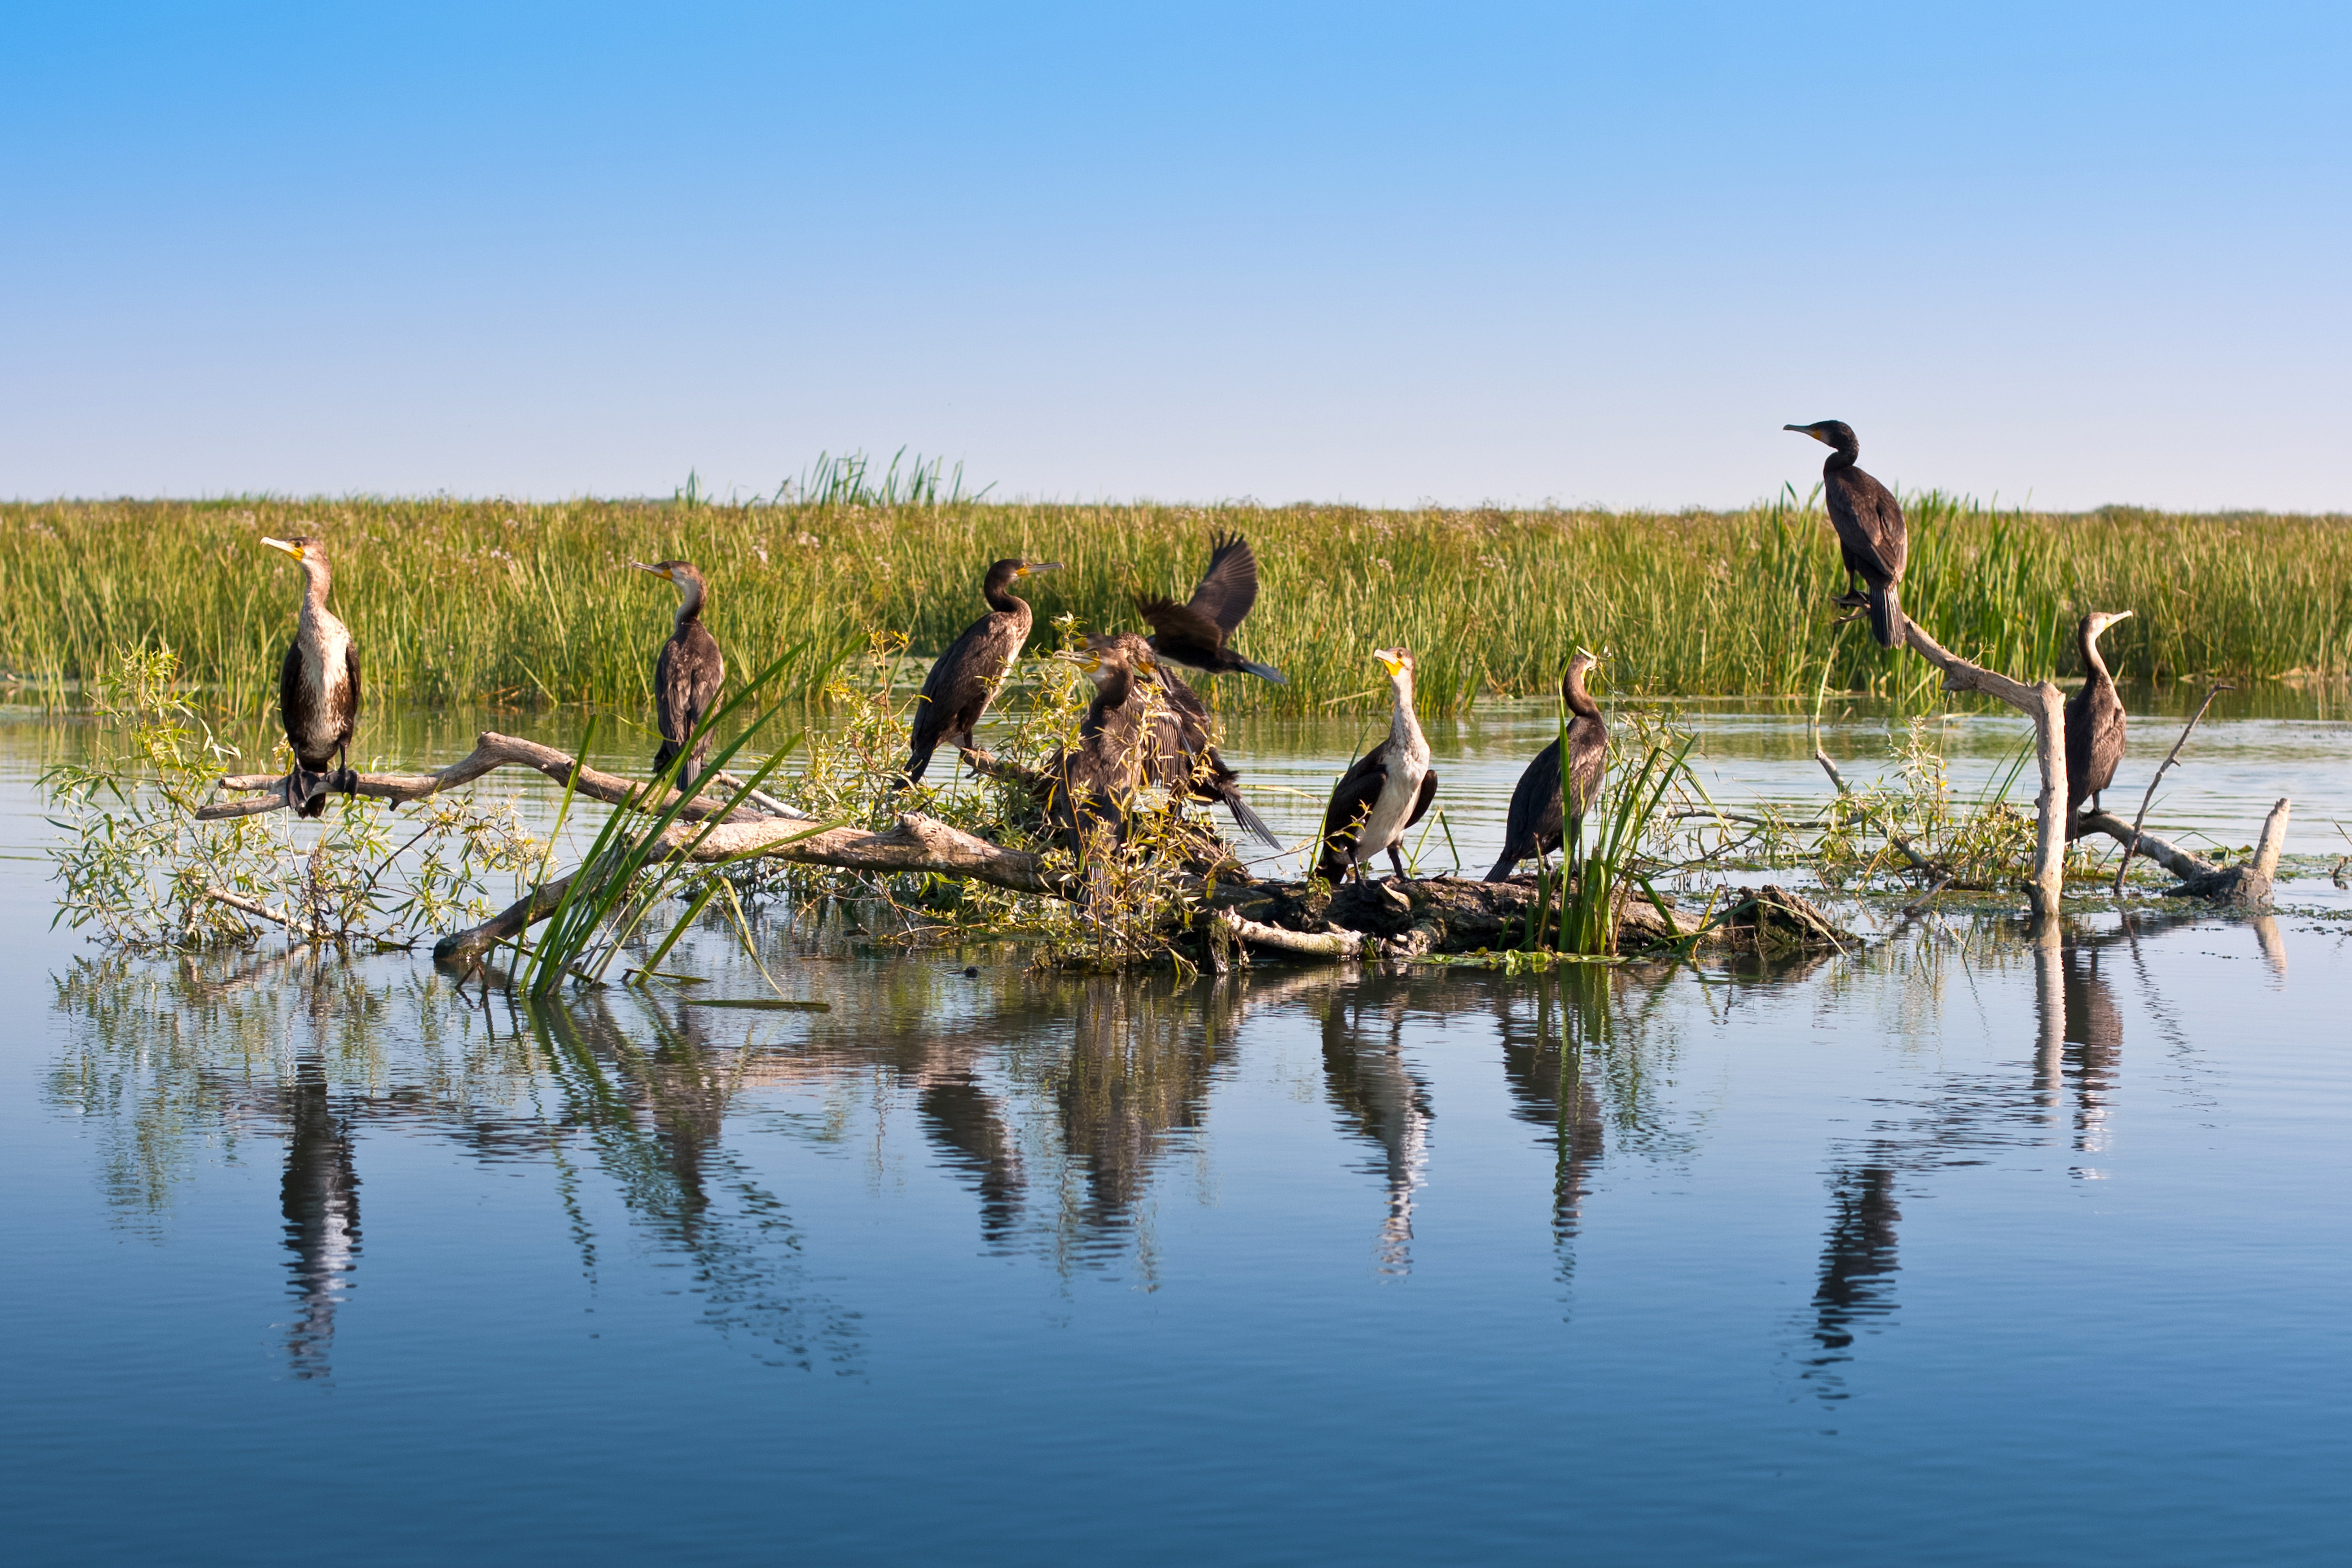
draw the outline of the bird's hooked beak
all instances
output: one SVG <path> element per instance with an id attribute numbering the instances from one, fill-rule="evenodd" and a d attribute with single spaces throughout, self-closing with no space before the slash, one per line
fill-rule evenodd
<path id="1" fill-rule="evenodd" d="M 1597 667 L 1601 660 L 1601 657 L 1589 649 L 1580 646 L 1575 651 L 1575 658 L 1583 662 L 1588 668 Z"/>
<path id="2" fill-rule="evenodd" d="M 639 562 L 633 561 L 627 563 L 636 569 L 642 570 L 668 581 L 676 581 L 668 566 L 658 564 L 650 564 Z"/>
<path id="3" fill-rule="evenodd" d="M 1062 563 L 1057 562 L 1024 563 L 1016 571 L 1015 576 L 1025 576 L 1040 573 L 1062 569 Z"/>
<path id="4" fill-rule="evenodd" d="M 1806 435 L 1824 444 L 1830 444 L 1829 438 L 1818 426 L 1801 426 L 1791 424 L 1783 426 L 1784 430 Z"/>
<path id="5" fill-rule="evenodd" d="M 1103 661 L 1101 654 L 1097 651 L 1089 649 L 1061 649 L 1048 656 L 1055 659 L 1071 662 L 1078 665 L 1089 673 L 1100 669 Z"/>
<path id="6" fill-rule="evenodd" d="M 263 545 L 284 552 L 298 562 L 305 560 L 305 552 L 301 546 L 289 542 L 265 536 L 258 542 Z"/>
<path id="7" fill-rule="evenodd" d="M 1402 673 L 1406 668 L 1403 649 L 1374 649 L 1373 656 L 1383 667 L 1387 674 L 1392 679 Z"/>
<path id="8" fill-rule="evenodd" d="M 2128 609 L 2119 612 L 2099 612 L 2093 616 L 2095 635 L 2125 619 L 2131 618 L 2136 612 Z"/>

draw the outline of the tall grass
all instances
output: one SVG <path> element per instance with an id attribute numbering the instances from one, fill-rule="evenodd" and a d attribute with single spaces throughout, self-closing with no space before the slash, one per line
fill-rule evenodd
<path id="1" fill-rule="evenodd" d="M 1649 513 L 992 503 L 962 500 L 932 464 L 877 477 L 829 462 L 807 477 L 810 500 L 716 505 L 692 485 L 667 502 L 340 500 L 0 504 L 0 666 L 53 689 L 100 669 L 110 649 L 143 640 L 167 643 L 224 707 L 255 711 L 268 702 L 298 600 L 299 576 L 255 539 L 302 531 L 325 539 L 335 567 L 335 604 L 360 640 L 372 702 L 643 705 L 675 600 L 628 560 L 693 559 L 713 584 L 707 620 L 740 670 L 803 638 L 824 657 L 875 647 L 877 634 L 903 634 L 917 657 L 937 652 L 982 610 L 977 582 L 997 555 L 1060 559 L 1069 569 L 1033 584 L 1041 622 L 1067 610 L 1092 626 L 1134 626 L 1133 591 L 1188 593 L 1215 530 L 1243 530 L 1258 548 L 1265 590 L 1237 644 L 1291 675 L 1287 688 L 1237 679 L 1210 683 L 1227 708 L 1280 710 L 1386 701 L 1364 677 L 1366 648 L 1401 643 L 1414 648 L 1424 710 L 1443 713 L 1482 695 L 1552 689 L 1566 654 L 1580 641 L 1607 653 L 1618 690 L 1659 695 L 1809 692 L 1825 659 L 1843 689 L 1917 684 L 1927 672 L 1829 624 L 1843 578 L 1825 517 L 1793 495 L 1738 512 Z M 2084 607 L 2135 609 L 2102 647 L 2123 676 L 2352 677 L 2352 520 L 2342 516 L 2179 515 L 2116 509 L 2084 514 L 2005 512 L 1932 493 L 1907 499 L 1913 541 L 1904 603 L 1949 647 L 2017 678 L 2074 673 L 2070 626 Z"/>

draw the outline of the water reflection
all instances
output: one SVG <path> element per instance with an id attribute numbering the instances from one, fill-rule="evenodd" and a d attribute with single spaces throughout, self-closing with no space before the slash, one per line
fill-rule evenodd
<path id="1" fill-rule="evenodd" d="M 288 1350 L 292 1370 L 299 1378 L 327 1376 L 337 1309 L 350 1286 L 360 1249 L 359 1179 L 355 1167 L 350 1115 L 334 1105 L 320 1056 L 307 1050 L 296 1058 L 294 1078 L 280 1111 L 287 1129 L 281 1198 L 293 1290 L 301 1312 L 288 1332 Z"/>
<path id="2" fill-rule="evenodd" d="M 1413 1194 L 1425 1180 L 1432 1112 L 1428 1085 L 1404 1059 L 1404 1026 L 1409 990 L 1404 983 L 1383 976 L 1329 990 L 1322 1012 L 1322 1054 L 1328 1093 L 1347 1131 L 1373 1147 L 1371 1172 L 1384 1182 L 1387 1212 L 1377 1235 L 1381 1271 L 1402 1276 L 1412 1269 Z"/>

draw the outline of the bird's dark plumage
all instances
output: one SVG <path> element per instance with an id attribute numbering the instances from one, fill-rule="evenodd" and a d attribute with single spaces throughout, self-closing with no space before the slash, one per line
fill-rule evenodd
<path id="1" fill-rule="evenodd" d="M 1069 837 L 1083 858 L 1090 840 L 1124 841 L 1134 795 L 1145 780 L 1152 744 L 1147 706 L 1136 700 L 1139 670 L 1128 649 L 1114 639 L 1102 639 L 1083 653 L 1058 656 L 1085 662 L 1097 689 L 1080 725 L 1078 745 L 1057 753 L 1045 771 L 1048 783 L 1047 818 Z"/>
<path id="2" fill-rule="evenodd" d="M 2084 685 L 2066 704 L 2064 724 L 2068 800 L 2065 818 L 2067 837 L 2080 837 L 2079 816 L 2087 806 L 2095 808 L 2098 797 L 2112 781 L 2126 747 L 2126 724 L 2125 712 L 2111 676 L 2097 647 L 2097 639 L 2106 627 L 2131 614 L 2097 612 L 2085 615 L 2078 625 L 2078 647 L 2085 672 Z"/>
<path id="3" fill-rule="evenodd" d="M 1833 420 L 1784 428 L 1811 436 L 1833 448 L 1822 469 L 1826 504 L 1850 579 L 1859 576 L 1866 591 L 1843 596 L 1840 602 L 1866 611 L 1874 637 L 1884 648 L 1900 647 L 1907 636 L 1907 624 L 1901 610 L 1899 590 L 1907 554 L 1906 527 L 1898 500 L 1884 484 L 1857 467 L 1859 446 L 1853 429 L 1842 422 Z"/>
<path id="4" fill-rule="evenodd" d="M 1158 662 L 1145 640 L 1132 633 L 1089 638 L 1092 647 L 1118 646 L 1138 669 L 1150 659 L 1149 675 L 1137 682 L 1129 701 L 1146 709 L 1144 776 L 1180 799 L 1203 804 L 1222 802 L 1237 824 L 1271 847 L 1281 847 L 1280 840 L 1241 795 L 1237 786 L 1238 773 L 1226 763 L 1211 740 L 1213 721 L 1199 694 L 1165 665 Z"/>
<path id="5" fill-rule="evenodd" d="M 662 739 L 652 763 L 656 777 L 672 764 L 690 741 L 694 750 L 678 770 L 675 783 L 679 792 L 691 793 L 702 771 L 710 742 L 707 732 L 696 739 L 696 731 L 714 709 L 725 679 L 725 658 L 715 638 L 699 619 L 708 590 L 698 570 L 684 561 L 631 564 L 672 582 L 681 595 L 672 632 L 657 658 L 655 690 L 657 727 Z"/>
<path id="6" fill-rule="evenodd" d="M 1245 538 L 1234 535 L 1213 540 L 1210 563 L 1188 602 L 1181 605 L 1167 597 L 1137 598 L 1137 609 L 1154 628 L 1149 643 L 1160 658 L 1212 673 L 1248 672 L 1282 685 L 1287 680 L 1279 669 L 1244 658 L 1225 645 L 1254 605 L 1258 591 L 1256 560 Z"/>
<path id="7" fill-rule="evenodd" d="M 359 656 L 346 626 L 326 607 L 332 576 L 322 545 L 312 538 L 298 537 L 288 540 L 263 539 L 262 542 L 292 557 L 305 571 L 305 588 L 295 637 L 281 665 L 280 702 L 282 725 L 297 761 L 296 773 L 289 780 L 289 801 L 302 816 L 315 818 L 323 815 L 326 788 L 332 784 L 349 791 L 357 784 L 348 766 L 348 748 L 355 731 L 362 693 Z"/>
<path id="8" fill-rule="evenodd" d="M 1319 839 L 1316 876 L 1335 884 L 1352 868 L 1361 880 L 1361 864 L 1385 849 L 1398 878 L 1405 874 L 1399 847 L 1404 830 L 1417 824 L 1428 811 L 1437 787 L 1437 777 L 1413 709 L 1413 661 L 1408 650 L 1374 650 L 1391 676 L 1394 696 L 1391 733 L 1356 761 L 1338 783 L 1329 800 Z"/>
<path id="9" fill-rule="evenodd" d="M 1562 694 L 1570 715 L 1566 736 L 1571 759 L 1570 800 L 1564 807 L 1559 740 L 1556 738 L 1531 761 L 1515 787 L 1509 805 L 1503 850 L 1486 879 L 1491 883 L 1507 879 L 1521 861 L 1559 851 L 1567 840 L 1569 825 L 1582 820 L 1596 796 L 1605 763 L 1607 734 L 1602 714 L 1584 686 L 1584 675 L 1598 660 L 1580 649 L 1571 661 L 1563 680 Z"/>
<path id="10" fill-rule="evenodd" d="M 1022 577 L 1058 568 L 1060 563 L 1008 558 L 992 563 L 982 590 L 991 612 L 967 627 L 931 667 L 919 698 L 910 731 L 910 756 L 901 773 L 903 784 L 920 781 L 937 747 L 944 741 L 969 749 L 975 731 L 1014 658 L 1025 644 L 1034 620 L 1030 605 L 1009 590 Z"/>

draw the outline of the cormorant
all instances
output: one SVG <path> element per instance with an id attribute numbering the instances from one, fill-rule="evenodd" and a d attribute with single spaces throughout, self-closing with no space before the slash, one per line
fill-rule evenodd
<path id="1" fill-rule="evenodd" d="M 707 588 L 699 571 L 685 561 L 667 561 L 656 563 L 629 563 L 675 584 L 680 595 L 672 634 L 658 656 L 656 682 L 656 718 L 662 741 L 652 763 L 656 777 L 671 764 L 711 710 L 725 679 L 725 660 L 717 641 L 699 619 Z M 678 770 L 675 786 L 682 793 L 691 794 L 710 747 L 707 732 L 695 742 L 692 753 Z"/>
<path id="2" fill-rule="evenodd" d="M 2066 822 L 2069 839 L 2081 836 L 2077 817 L 2086 803 L 2095 811 L 2100 795 L 2111 782 L 2126 747 L 2126 715 L 2111 676 L 2097 648 L 2097 639 L 2106 627 L 2133 615 L 2126 612 L 2092 612 L 2083 616 L 2078 626 L 2078 645 L 2086 678 L 2082 689 L 2066 703 L 2064 725 L 2068 796 Z"/>
<path id="3" fill-rule="evenodd" d="M 944 740 L 971 750 L 976 727 L 1029 635 L 1033 618 L 1030 605 L 1008 590 L 1015 581 L 1038 573 L 1059 569 L 1060 563 L 1004 559 L 992 563 L 982 589 L 992 612 L 968 626 L 932 667 L 919 695 L 910 733 L 910 756 L 897 787 L 920 781 L 937 746 Z"/>
<path id="4" fill-rule="evenodd" d="M 1515 787 L 1509 805 L 1503 850 L 1486 881 L 1506 881 L 1522 860 L 1559 850 L 1570 835 L 1568 826 L 1580 822 L 1595 799 L 1605 763 L 1607 733 L 1601 711 L 1585 688 L 1584 676 L 1599 662 L 1594 655 L 1580 647 L 1567 668 L 1561 693 L 1571 716 L 1566 735 L 1570 759 L 1570 789 L 1564 823 L 1560 742 L 1557 737 L 1530 762 Z"/>
<path id="5" fill-rule="evenodd" d="M 1151 744 L 1146 705 L 1137 700 L 1138 675 L 1153 664 L 1148 650 L 1139 658 L 1115 640 L 1107 639 L 1085 649 L 1057 653 L 1054 657 L 1081 664 L 1095 684 L 1096 693 L 1081 723 L 1077 746 L 1059 752 L 1045 770 L 1052 790 L 1046 815 L 1059 829 L 1080 835 L 1087 825 L 1108 826 L 1115 840 L 1123 838 L 1128 809 L 1145 778 Z"/>
<path id="6" fill-rule="evenodd" d="M 1841 421 L 1828 420 L 1807 426 L 1787 425 L 1784 429 L 1807 435 L 1832 447 L 1832 455 L 1824 462 L 1823 479 L 1827 506 L 1849 576 L 1849 592 L 1836 602 L 1858 613 L 1866 610 L 1874 637 L 1884 648 L 1898 648 L 1907 637 L 1899 600 L 1899 585 L 1905 568 L 1907 549 L 1905 520 L 1897 500 L 1878 479 L 1857 468 L 1859 443 L 1853 430 Z M 1866 586 L 1866 593 L 1853 591 L 1853 580 L 1858 576 Z"/>
<path id="7" fill-rule="evenodd" d="M 1253 606 L 1257 592 L 1256 562 L 1246 539 L 1235 534 L 1213 539 L 1211 562 L 1187 604 L 1180 605 L 1167 597 L 1136 598 L 1137 609 L 1154 629 L 1148 642 L 1160 658 L 1213 674 L 1247 672 L 1283 685 L 1287 678 L 1276 668 L 1243 658 L 1224 645 Z"/>
<path id="8" fill-rule="evenodd" d="M 288 554 L 303 567 L 306 582 L 297 630 L 281 667 L 280 702 L 282 723 L 297 761 L 296 773 L 288 780 L 288 803 L 304 818 L 322 816 L 328 788 L 355 789 L 356 778 L 348 766 L 348 747 L 355 729 L 362 691 L 359 656 L 347 626 L 326 607 L 332 574 L 321 544 L 314 539 L 299 535 L 288 541 L 264 537 L 259 542 Z M 339 764 L 333 775 L 326 778 L 331 763 Z M 301 798 L 294 798 L 299 780 Z"/>
<path id="9" fill-rule="evenodd" d="M 1111 636 L 1089 637 L 1091 647 L 1117 646 L 1126 653 L 1133 668 L 1144 674 L 1129 701 L 1149 705 L 1144 766 L 1147 777 L 1179 799 L 1202 804 L 1223 802 L 1237 825 L 1271 847 L 1282 848 L 1281 841 L 1239 794 L 1236 772 L 1225 763 L 1211 740 L 1210 714 L 1197 693 L 1171 669 L 1158 661 L 1145 638 L 1124 631 Z"/>
<path id="10" fill-rule="evenodd" d="M 1407 648 L 1373 650 L 1390 677 L 1394 694 L 1390 735 L 1358 759 L 1334 788 L 1323 825 L 1316 876 L 1336 884 L 1352 868 L 1361 883 L 1363 863 L 1385 849 L 1400 879 L 1406 874 L 1398 847 L 1405 831 L 1426 814 L 1437 786 L 1437 775 L 1430 765 L 1431 752 L 1413 710 L 1413 657 Z"/>

